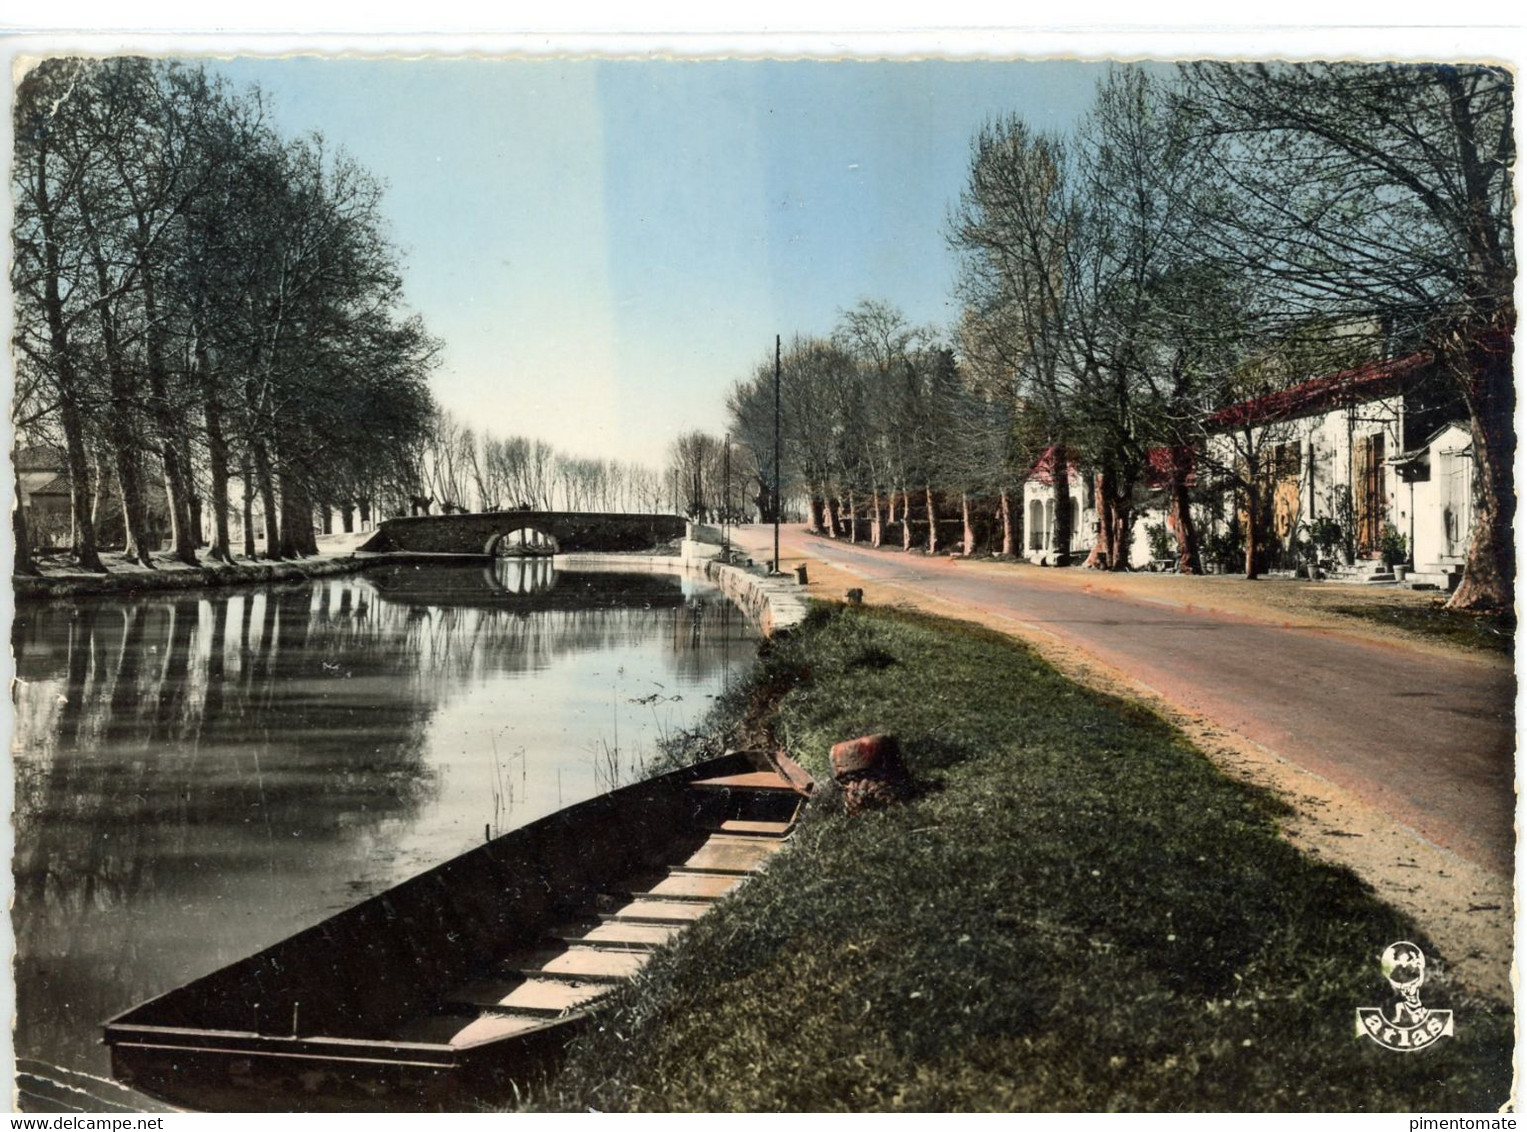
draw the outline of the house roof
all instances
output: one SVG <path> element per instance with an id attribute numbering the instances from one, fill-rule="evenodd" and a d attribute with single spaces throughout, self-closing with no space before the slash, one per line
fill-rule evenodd
<path id="1" fill-rule="evenodd" d="M 1413 463 L 1429 455 L 1430 447 L 1442 436 L 1456 428 L 1468 432 L 1470 427 L 1468 420 L 1455 420 L 1448 422 L 1437 428 L 1418 446 L 1390 457 L 1385 462 L 1390 464 L 1403 465 Z"/>
<path id="2" fill-rule="evenodd" d="M 1401 390 L 1409 380 L 1431 364 L 1432 354 L 1416 353 L 1403 358 L 1368 362 L 1353 368 L 1315 378 L 1281 390 L 1233 404 L 1210 415 L 1207 422 L 1213 428 L 1234 428 L 1293 419 L 1389 396 Z"/>
<path id="3" fill-rule="evenodd" d="M 66 471 L 68 466 L 66 453 L 61 447 L 50 445 L 39 445 L 14 449 L 13 458 L 15 470 L 21 472 Z"/>
<path id="4" fill-rule="evenodd" d="M 1046 484 L 1053 484 L 1057 457 L 1060 446 L 1052 445 L 1044 450 L 1028 471 L 1024 479 Z M 1075 478 L 1078 474 L 1074 451 L 1067 451 L 1066 470 L 1069 477 Z"/>
<path id="5" fill-rule="evenodd" d="M 38 476 L 39 482 L 27 490 L 27 496 L 69 496 L 71 492 L 67 473 L 51 473 L 43 473 Z M 43 479 L 44 474 L 47 478 Z"/>
<path id="6" fill-rule="evenodd" d="M 1382 398 L 1404 391 L 1415 380 L 1423 376 L 1436 360 L 1432 352 L 1422 351 L 1397 359 L 1373 360 L 1349 369 L 1315 378 L 1290 387 L 1231 405 L 1210 415 L 1206 420 L 1211 428 L 1226 429 L 1293 419 Z M 1510 353 L 1514 337 L 1510 330 L 1490 330 L 1482 333 L 1474 340 L 1475 347 L 1485 354 Z"/>

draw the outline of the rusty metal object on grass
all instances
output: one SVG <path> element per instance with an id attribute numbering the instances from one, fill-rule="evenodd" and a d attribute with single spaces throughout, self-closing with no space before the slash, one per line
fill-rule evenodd
<path id="1" fill-rule="evenodd" d="M 843 788 L 847 813 L 854 814 L 885 808 L 911 796 L 912 783 L 903 760 L 897 738 L 888 734 L 872 734 L 836 744 L 830 751 L 834 777 Z"/>

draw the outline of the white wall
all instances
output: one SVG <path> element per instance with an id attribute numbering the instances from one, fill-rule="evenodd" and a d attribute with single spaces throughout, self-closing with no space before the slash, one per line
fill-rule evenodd
<path id="1" fill-rule="evenodd" d="M 1385 518 L 1404 534 L 1409 530 L 1409 486 L 1401 482 L 1396 470 L 1386 460 L 1400 453 L 1400 432 L 1403 409 L 1399 396 L 1360 403 L 1352 411 L 1340 408 L 1307 417 L 1271 424 L 1255 431 L 1255 444 L 1270 446 L 1277 443 L 1299 443 L 1301 451 L 1298 521 L 1308 526 L 1316 517 L 1337 518 L 1336 504 L 1346 489 L 1353 487 L 1353 452 L 1358 442 L 1377 433 L 1384 433 L 1383 491 L 1385 503 Z M 1236 448 L 1231 437 L 1219 435 L 1209 438 L 1215 462 L 1230 466 Z"/>
<path id="2" fill-rule="evenodd" d="M 1447 525 L 1452 521 L 1463 537 L 1452 549 L 1460 552 L 1472 522 L 1472 456 L 1468 454 L 1471 436 L 1467 427 L 1455 423 L 1435 437 L 1428 444 L 1429 476 L 1425 481 L 1397 484 L 1400 504 L 1396 526 L 1411 542 L 1411 563 L 1419 569 L 1445 561 L 1448 557 Z M 1449 485 L 1450 473 L 1459 475 L 1459 482 Z M 1461 496 L 1466 506 L 1457 507 Z M 1449 498 L 1449 486 L 1453 488 L 1453 498 Z M 1448 515 L 1450 503 L 1455 514 Z"/>
<path id="3" fill-rule="evenodd" d="M 1022 555 L 1032 562 L 1049 565 L 1053 560 L 1055 549 L 1053 543 L 1055 486 L 1033 479 L 1025 481 L 1023 492 L 1023 506 L 1024 526 Z M 1084 486 L 1079 473 L 1074 473 L 1069 483 L 1073 520 L 1070 548 L 1072 555 L 1088 553 L 1096 540 L 1097 518 L 1094 509 L 1084 508 Z M 1036 515 L 1042 516 L 1042 523 L 1036 530 L 1033 520 Z"/>

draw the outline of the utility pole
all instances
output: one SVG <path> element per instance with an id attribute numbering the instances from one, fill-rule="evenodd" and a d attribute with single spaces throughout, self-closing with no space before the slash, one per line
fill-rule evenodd
<path id="1" fill-rule="evenodd" d="M 774 547 L 773 572 L 780 573 L 780 520 L 782 508 L 781 485 L 780 398 L 781 364 L 781 340 L 777 333 L 776 338 L 775 377 L 774 462 Z"/>

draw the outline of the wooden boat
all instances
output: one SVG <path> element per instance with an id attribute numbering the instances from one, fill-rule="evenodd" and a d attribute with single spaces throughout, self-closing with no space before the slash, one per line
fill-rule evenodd
<path id="1" fill-rule="evenodd" d="M 206 1110 L 438 1110 L 500 1104 L 546 1072 L 606 995 L 641 969 L 652 953 L 768 861 L 789 834 L 811 779 L 791 762 L 735 753 L 588 800 L 496 839 L 268 948 L 131 1009 L 104 1024 L 115 1076 L 124 1084 L 184 1107 Z"/>

